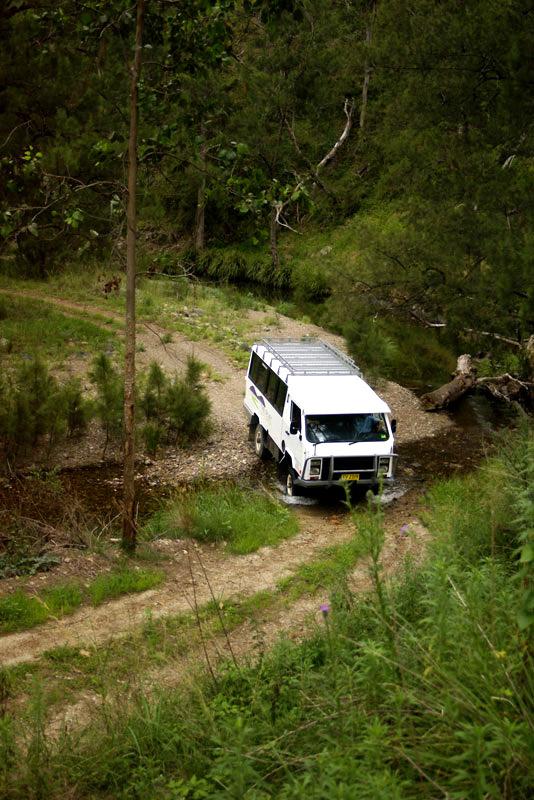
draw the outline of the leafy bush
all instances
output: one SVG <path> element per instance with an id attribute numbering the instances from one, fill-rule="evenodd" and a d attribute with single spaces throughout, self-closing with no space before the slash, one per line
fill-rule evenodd
<path id="1" fill-rule="evenodd" d="M 455 367 L 455 359 L 446 342 L 441 340 L 438 334 L 407 323 L 384 320 L 377 317 L 370 316 L 367 310 L 362 308 L 360 314 L 356 311 L 350 320 L 345 323 L 343 331 L 350 351 L 357 363 L 370 373 L 395 380 L 405 385 L 410 382 L 438 383 L 448 380 Z"/>
<path id="2" fill-rule="evenodd" d="M 273 288 L 288 288 L 291 281 L 291 269 L 284 265 L 277 269 L 273 264 L 269 253 L 263 250 L 250 250 L 227 247 L 223 249 L 211 248 L 193 257 L 194 269 L 197 274 L 221 281 L 238 283 L 249 282 L 258 283 Z"/>
<path id="3" fill-rule="evenodd" d="M 123 380 L 106 355 L 102 353 L 94 359 L 90 378 L 96 388 L 97 395 L 95 403 L 95 411 L 105 433 L 106 437 L 104 452 L 111 437 L 119 435 L 122 430 L 123 420 L 123 407 L 124 389 Z"/>
<path id="4" fill-rule="evenodd" d="M 83 400 L 81 387 L 79 382 L 75 380 L 70 380 L 63 388 L 63 395 L 65 403 L 65 411 L 67 428 L 69 435 L 80 434 L 86 430 L 91 414 L 90 404 Z"/>
<path id="5" fill-rule="evenodd" d="M 201 382 L 202 364 L 192 357 L 188 357 L 185 375 L 169 379 L 156 362 L 151 363 L 140 405 L 147 424 L 143 427 L 143 436 L 148 452 L 154 453 L 162 441 L 185 443 L 204 436 L 209 432 L 211 426 L 210 417 L 211 403 Z"/>
<path id="6" fill-rule="evenodd" d="M 73 380 L 63 386 L 51 375 L 44 363 L 37 359 L 21 365 L 18 373 L 10 377 L 0 378 L 0 446 L 9 457 L 15 457 L 20 450 L 35 445 L 42 437 L 48 437 L 49 445 L 53 444 L 67 432 L 73 433 L 84 428 L 90 413 L 89 405 L 83 400 L 79 383 Z"/>

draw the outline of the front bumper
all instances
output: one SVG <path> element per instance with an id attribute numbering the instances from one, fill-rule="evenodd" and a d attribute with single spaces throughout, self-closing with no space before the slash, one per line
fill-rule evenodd
<path id="1" fill-rule="evenodd" d="M 384 486 L 393 484 L 395 479 L 392 477 L 384 477 L 380 478 L 376 476 L 362 478 L 358 480 L 342 481 L 344 480 L 307 480 L 297 477 L 294 478 L 294 483 L 300 486 L 310 488 L 319 488 L 341 486 L 345 483 L 355 485 L 367 485 L 365 486 L 378 485 L 381 481 Z"/>
<path id="2" fill-rule="evenodd" d="M 362 485 L 376 485 L 382 482 L 385 486 L 393 483 L 394 479 L 397 455 L 392 453 L 387 455 L 344 457 L 330 457 L 322 458 L 321 474 L 315 478 L 296 476 L 295 481 L 298 485 L 306 487 L 318 487 L 341 486 L 344 482 Z M 379 459 L 391 458 L 391 467 L 388 475 L 381 474 L 379 467 Z M 344 478 L 344 475 L 358 475 L 357 479 Z M 305 469 L 303 475 L 307 474 Z"/>

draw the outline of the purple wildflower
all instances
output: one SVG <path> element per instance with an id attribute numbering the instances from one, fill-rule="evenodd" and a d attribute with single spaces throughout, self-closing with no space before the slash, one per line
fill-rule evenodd
<path id="1" fill-rule="evenodd" d="M 409 532 L 409 525 L 407 524 L 403 524 L 405 525 L 401 526 L 400 531 L 402 534 L 407 535 Z"/>
<path id="2" fill-rule="evenodd" d="M 329 604 L 325 603 L 320 605 L 320 610 L 325 618 L 326 618 L 330 610 L 330 608 Z"/>

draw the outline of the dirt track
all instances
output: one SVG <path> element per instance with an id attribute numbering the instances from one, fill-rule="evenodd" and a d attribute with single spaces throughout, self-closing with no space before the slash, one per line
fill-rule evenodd
<path id="1" fill-rule="evenodd" d="M 43 651 L 62 644 L 99 643 L 125 632 L 144 621 L 148 608 L 155 617 L 190 611 L 194 604 L 202 605 L 214 597 L 218 599 L 250 595 L 262 589 L 274 589 L 278 581 L 315 556 L 326 546 L 346 540 L 353 533 L 347 515 L 319 507 L 297 509 L 302 532 L 275 548 L 266 548 L 248 556 L 228 556 L 218 548 L 202 547 L 190 542 L 161 542 L 160 546 L 173 560 L 172 576 L 163 588 L 123 598 L 96 609 L 86 608 L 72 616 L 45 624 L 32 631 L 0 637 L 0 663 L 8 665 L 37 658 Z M 189 354 L 193 354 L 216 371 L 222 380 L 208 384 L 216 428 L 209 442 L 198 445 L 188 453 L 170 452 L 147 467 L 146 476 L 170 483 L 192 479 L 200 474 L 209 477 L 235 477 L 254 468 L 256 461 L 247 440 L 242 405 L 244 370 L 236 368 L 224 353 L 208 343 L 192 343 L 175 331 L 171 331 L 172 343 L 164 343 L 165 328 L 141 324 L 137 335 L 143 351 L 138 354 L 139 367 L 156 360 L 169 372 L 184 365 Z M 396 384 L 385 382 L 377 387 L 398 420 L 398 443 L 408 443 L 443 432 L 451 425 L 448 418 L 425 413 L 412 393 Z M 391 570 L 407 549 L 421 549 L 424 536 L 414 513 L 414 496 L 400 501 L 393 511 L 388 513 L 385 565 Z M 338 346 L 344 346 L 341 339 L 326 333 L 315 326 L 280 317 L 276 336 L 291 338 L 306 335 L 319 335 Z M 102 316 L 121 322 L 121 317 L 110 310 L 24 292 L 26 297 L 45 300 L 73 315 Z M 65 464 L 72 465 L 94 462 L 99 445 L 89 441 L 82 448 L 64 447 L 59 455 Z M 255 330 L 254 338 L 264 337 L 266 313 L 249 311 Z M 397 531 L 409 522 L 414 536 L 406 540 Z M 366 586 L 366 578 L 356 572 L 356 584 Z M 204 569 L 209 579 L 207 586 Z"/>

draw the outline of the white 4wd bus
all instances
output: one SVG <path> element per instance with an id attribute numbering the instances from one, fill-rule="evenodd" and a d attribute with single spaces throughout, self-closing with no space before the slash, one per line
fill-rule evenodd
<path id="1" fill-rule="evenodd" d="M 360 370 L 350 358 L 322 340 L 264 340 L 253 345 L 247 374 L 244 404 L 256 453 L 262 459 L 269 451 L 277 461 L 285 464 L 287 476 L 286 489 L 288 495 L 299 494 L 299 487 L 321 487 L 339 485 L 343 481 L 372 488 L 393 482 L 395 460 L 394 447 L 395 420 L 389 420 L 390 408 L 362 378 Z"/>

